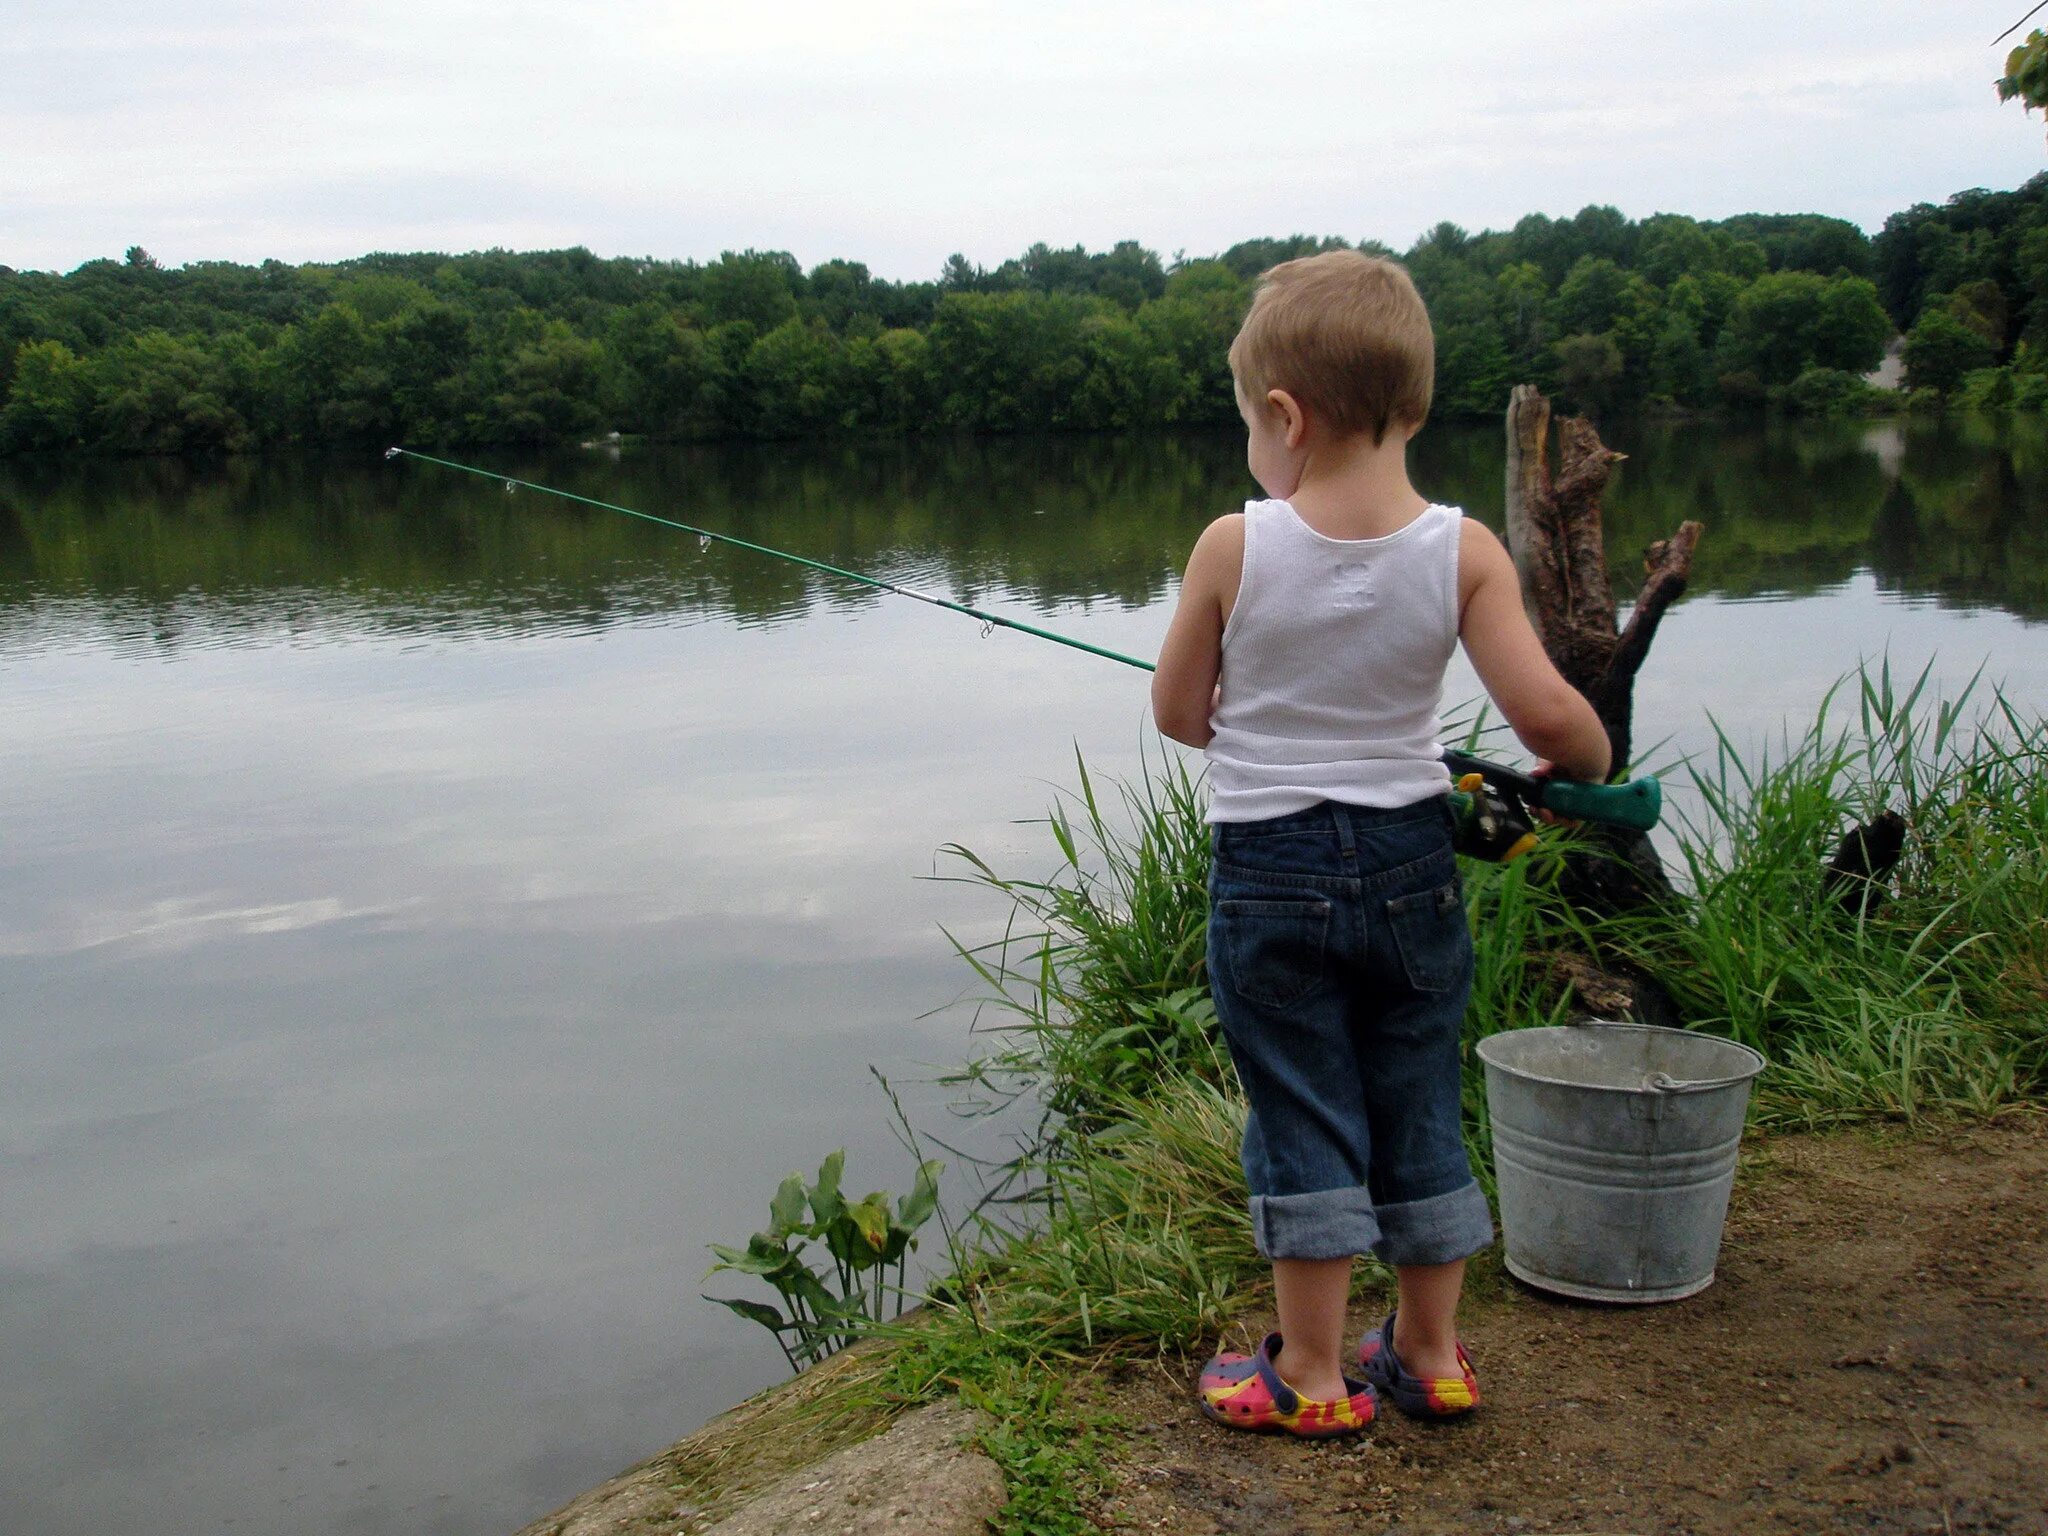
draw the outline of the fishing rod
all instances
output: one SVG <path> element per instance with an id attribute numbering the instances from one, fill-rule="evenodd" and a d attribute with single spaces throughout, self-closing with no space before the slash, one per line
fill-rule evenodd
<path id="1" fill-rule="evenodd" d="M 986 625 L 1013 630 L 1148 671 L 1156 670 L 1151 662 L 956 601 L 936 593 L 898 583 L 676 520 L 396 446 L 386 449 L 384 459 L 409 458 L 501 482 L 507 490 L 520 487 L 698 535 L 701 540 L 710 540 L 801 565 L 836 577 L 978 619 Z"/>
<path id="2" fill-rule="evenodd" d="M 1454 774 L 1461 851 L 1505 863 L 1533 847 L 1535 813 L 1545 811 L 1567 819 L 1597 822 L 1644 833 L 1656 825 L 1661 809 L 1661 786 L 1651 777 L 1610 785 L 1540 777 L 1446 748 L 1444 761 Z M 986 610 L 938 594 L 670 518 L 398 446 L 387 448 L 384 459 L 408 458 L 501 483 L 509 491 L 522 488 L 694 534 L 703 542 L 714 541 L 802 566 L 845 580 L 977 619 L 987 632 L 995 628 L 1009 629 L 1146 671 L 1157 671 L 1153 662 Z"/>

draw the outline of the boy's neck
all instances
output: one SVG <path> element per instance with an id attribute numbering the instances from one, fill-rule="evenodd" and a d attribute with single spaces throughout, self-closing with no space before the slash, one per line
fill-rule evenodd
<path id="1" fill-rule="evenodd" d="M 1393 426 L 1378 445 L 1365 433 L 1313 440 L 1290 503 L 1309 525 L 1332 536 L 1375 536 L 1405 527 L 1430 504 L 1414 489 L 1408 475 L 1406 452 L 1409 433 Z"/>

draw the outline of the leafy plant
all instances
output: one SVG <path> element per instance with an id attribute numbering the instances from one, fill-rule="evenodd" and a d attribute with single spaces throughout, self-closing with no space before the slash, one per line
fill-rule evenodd
<path id="1" fill-rule="evenodd" d="M 897 1200 L 892 1211 L 886 1192 L 874 1192 L 852 1202 L 840 1190 L 845 1157 L 843 1148 L 826 1157 L 813 1184 L 793 1172 L 779 1186 L 771 1202 L 769 1227 L 752 1235 L 744 1250 L 711 1243 L 718 1260 L 706 1275 L 728 1272 L 755 1275 L 779 1293 L 787 1312 L 767 1303 L 741 1298 L 705 1297 L 770 1330 L 796 1372 L 850 1344 L 865 1330 L 902 1312 L 907 1292 L 904 1287 L 909 1253 L 917 1247 L 917 1231 L 937 1212 L 940 1163 L 934 1159 L 920 1163 L 911 1192 Z M 814 1266 L 810 1257 L 820 1245 L 832 1263 L 829 1271 Z"/>
<path id="2" fill-rule="evenodd" d="M 2018 97 L 2030 113 L 2036 108 L 2048 108 L 2048 36 L 2036 28 L 2018 45 L 2010 51 L 2005 61 L 2005 72 L 1995 83 L 2001 103 Z"/>

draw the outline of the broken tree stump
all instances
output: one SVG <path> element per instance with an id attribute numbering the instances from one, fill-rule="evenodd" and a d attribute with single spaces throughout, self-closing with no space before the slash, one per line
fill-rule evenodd
<path id="1" fill-rule="evenodd" d="M 1547 460 L 1551 404 L 1533 385 L 1514 388 L 1507 414 L 1506 528 L 1530 620 L 1563 676 L 1592 703 L 1608 733 L 1616 773 L 1628 766 L 1632 753 L 1633 685 L 1663 615 L 1685 590 L 1702 524 L 1689 520 L 1646 552 L 1644 581 L 1626 624 L 1617 630 L 1617 606 L 1607 570 L 1600 498 L 1621 455 L 1607 448 L 1588 419 L 1573 416 L 1559 422 L 1558 472 L 1553 479 Z"/>
<path id="2" fill-rule="evenodd" d="M 1688 520 L 1669 538 L 1650 546 L 1645 563 L 1645 580 L 1625 626 L 1617 627 L 1618 609 L 1607 567 L 1601 501 L 1614 467 L 1624 456 L 1606 447 L 1589 419 L 1573 416 L 1559 421 L 1557 474 L 1549 467 L 1550 402 L 1535 386 L 1515 386 L 1507 409 L 1506 530 L 1527 610 L 1546 651 L 1567 681 L 1591 702 L 1609 738 L 1614 774 L 1626 770 L 1633 755 L 1633 686 L 1665 610 L 1684 593 L 1702 524 Z M 1646 835 L 1608 827 L 1587 828 L 1591 849 L 1568 860 L 1563 875 L 1569 900 L 1589 910 L 1614 911 L 1668 898 L 1673 894 L 1660 857 Z"/>
<path id="3" fill-rule="evenodd" d="M 1591 702 L 1609 738 L 1615 774 L 1626 770 L 1633 752 L 1633 686 L 1665 611 L 1684 593 L 1703 525 L 1690 519 L 1646 550 L 1643 581 L 1626 622 L 1617 627 L 1618 609 L 1607 568 L 1600 499 L 1622 455 L 1606 447 L 1590 420 L 1571 416 L 1558 422 L 1558 469 L 1553 477 L 1548 460 L 1551 403 L 1532 385 L 1514 387 L 1506 415 L 1506 530 L 1527 610 L 1546 651 L 1566 679 Z M 1571 901 L 1594 910 L 1616 910 L 1672 894 L 1661 860 L 1646 836 L 1603 827 L 1587 830 L 1596 853 L 1568 861 L 1565 877 Z M 1886 881 L 1903 852 L 1907 828 L 1902 817 L 1889 811 L 1846 834 L 1824 874 L 1825 894 L 1851 916 L 1867 916 L 1886 898 Z"/>

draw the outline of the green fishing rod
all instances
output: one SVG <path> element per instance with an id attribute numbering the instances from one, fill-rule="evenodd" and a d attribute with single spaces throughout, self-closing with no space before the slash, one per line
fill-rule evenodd
<path id="1" fill-rule="evenodd" d="M 1013 630 L 1149 671 L 1155 670 L 1153 663 L 1043 628 L 964 604 L 930 591 L 901 584 L 694 525 L 533 482 L 394 446 L 385 451 L 386 460 L 405 457 L 501 482 L 508 490 L 518 487 L 636 518 L 697 535 L 702 540 L 710 540 L 797 564 L 846 580 L 978 619 L 986 625 Z"/>
<path id="2" fill-rule="evenodd" d="M 1566 819 L 1598 822 L 1645 833 L 1655 825 L 1661 812 L 1661 786 L 1651 777 L 1612 786 L 1540 777 L 1447 749 L 1445 759 L 1457 779 L 1461 844 L 1476 856 L 1500 860 L 1514 859 L 1533 845 L 1534 812 L 1548 812 Z M 385 451 L 385 460 L 408 458 L 501 483 L 508 490 L 520 488 L 635 518 L 805 567 L 848 581 L 977 619 L 986 627 L 1013 630 L 1146 671 L 1157 671 L 1152 662 L 948 598 L 940 594 L 894 582 L 692 524 L 394 445 Z"/>

